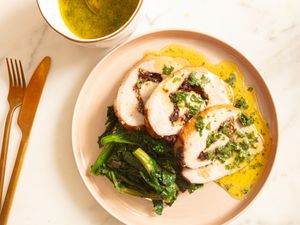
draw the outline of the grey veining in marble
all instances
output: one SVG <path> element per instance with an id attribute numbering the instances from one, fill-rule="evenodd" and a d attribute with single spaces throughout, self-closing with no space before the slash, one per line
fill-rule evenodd
<path id="1" fill-rule="evenodd" d="M 74 105 L 82 84 L 95 64 L 105 55 L 106 51 L 97 49 L 87 49 L 68 42 L 49 28 L 39 14 L 35 1 L 26 0 L 22 1 L 10 0 L 0 7 L 0 131 L 1 138 L 7 107 L 6 98 L 8 81 L 4 61 L 5 56 L 20 58 L 23 62 L 27 80 L 31 75 L 34 69 L 43 56 L 50 55 L 54 60 L 44 92 L 32 133 L 32 138 L 22 173 L 11 216 L 10 225 L 19 225 L 48 224 L 52 225 L 83 224 L 120 225 L 121 223 L 109 215 L 89 194 L 81 180 L 73 159 L 71 141 L 71 122 Z M 231 224 L 238 225 L 295 225 L 300 223 L 300 150 L 299 146 L 300 130 L 300 0 L 294 0 L 187 0 L 145 0 L 145 14 L 133 36 L 156 29 L 178 28 L 195 30 L 215 36 L 241 51 L 262 73 L 270 89 L 277 107 L 280 129 L 280 140 L 276 162 L 269 181 L 253 204 Z M 19 132 L 15 125 L 10 152 L 17 148 Z M 10 156 L 9 163 L 14 160 Z"/>

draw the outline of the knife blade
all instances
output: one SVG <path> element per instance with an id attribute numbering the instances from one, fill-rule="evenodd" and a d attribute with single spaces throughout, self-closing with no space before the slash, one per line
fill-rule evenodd
<path id="1" fill-rule="evenodd" d="M 21 130 L 23 135 L 25 134 L 29 135 L 31 130 L 31 129 L 37 109 L 42 92 L 48 73 L 50 66 L 51 62 L 51 58 L 47 56 L 41 62 L 35 71 L 26 89 L 25 95 L 23 101 L 23 102 L 18 118 L 18 124 Z"/>
<path id="2" fill-rule="evenodd" d="M 17 185 L 18 180 L 21 170 L 25 154 L 27 147 L 30 134 L 34 119 L 42 93 L 43 89 L 49 70 L 51 62 L 51 58 L 47 56 L 41 62 L 38 66 L 33 75 L 26 89 L 24 97 L 23 102 L 18 118 L 18 124 L 20 128 L 22 133 L 22 137 L 16 159 L 12 174 L 7 191 L 2 209 L 0 215 L 0 225 L 4 225 L 7 224 L 9 214 L 13 201 L 14 195 Z"/>

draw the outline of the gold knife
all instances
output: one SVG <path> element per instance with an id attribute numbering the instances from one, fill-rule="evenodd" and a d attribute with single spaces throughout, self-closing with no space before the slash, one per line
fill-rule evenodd
<path id="1" fill-rule="evenodd" d="M 48 73 L 50 66 L 51 62 L 51 58 L 47 56 L 41 62 L 35 71 L 27 87 L 20 112 L 18 118 L 18 124 L 20 128 L 22 133 L 22 137 L 16 159 L 11 178 L 9 184 L 7 192 L 1 212 L 0 217 L 0 225 L 5 225 L 7 222 L 9 214 L 12 204 L 17 184 L 26 150 L 32 126 L 36 112 L 43 89 Z"/>

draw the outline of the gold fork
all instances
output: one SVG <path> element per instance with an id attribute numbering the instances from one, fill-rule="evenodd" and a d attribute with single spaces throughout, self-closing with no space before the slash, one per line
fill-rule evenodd
<path id="1" fill-rule="evenodd" d="M 9 109 L 6 120 L 4 133 L 0 161 L 0 204 L 1 206 L 3 191 L 3 186 L 4 182 L 5 172 L 7 157 L 7 153 L 12 120 L 15 110 L 22 105 L 23 100 L 26 88 L 26 84 L 23 70 L 22 65 L 20 59 L 18 62 L 15 58 L 14 62 L 11 58 L 10 60 L 6 59 L 7 68 L 9 76 L 9 93 L 7 98 L 9 105 Z"/>

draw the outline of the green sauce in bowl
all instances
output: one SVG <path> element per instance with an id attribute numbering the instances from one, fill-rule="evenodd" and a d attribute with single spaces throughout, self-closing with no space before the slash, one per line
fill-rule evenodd
<path id="1" fill-rule="evenodd" d="M 90 39 L 99 38 L 107 35 L 112 33 L 117 30 L 128 21 L 134 12 L 140 0 L 96 0 L 92 1 L 80 0 L 59 0 L 59 3 L 61 15 L 64 21 L 67 26 L 77 37 L 85 39 Z M 87 2 L 90 2 L 96 6 L 94 11 L 92 7 L 88 7 Z"/>

